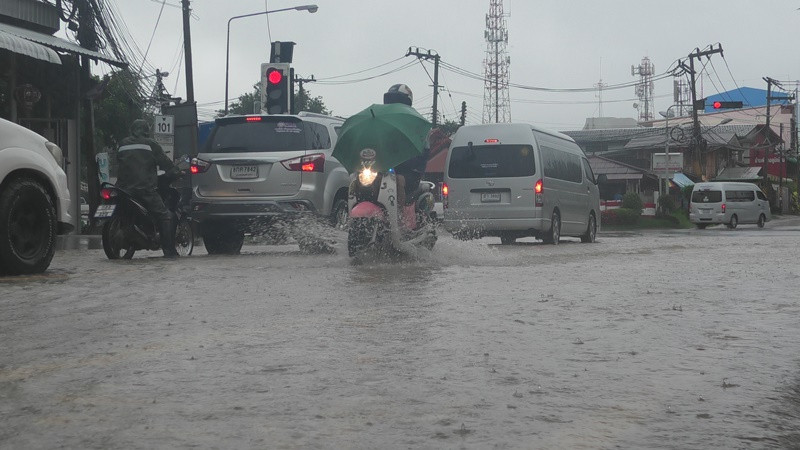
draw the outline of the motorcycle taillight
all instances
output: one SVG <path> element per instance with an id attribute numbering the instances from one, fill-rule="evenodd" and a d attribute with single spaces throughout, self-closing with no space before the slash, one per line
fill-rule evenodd
<path id="1" fill-rule="evenodd" d="M 116 191 L 112 189 L 108 188 L 105 188 L 101 189 L 100 194 L 101 198 L 105 200 L 109 200 L 117 195 Z"/>

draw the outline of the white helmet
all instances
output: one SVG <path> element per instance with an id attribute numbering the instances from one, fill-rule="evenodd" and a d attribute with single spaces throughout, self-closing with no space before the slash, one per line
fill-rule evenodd
<path id="1" fill-rule="evenodd" d="M 384 95 L 384 104 L 398 103 L 402 103 L 411 106 L 413 101 L 413 94 L 411 90 L 407 85 L 403 84 L 396 84 L 391 86 L 388 91 Z"/>

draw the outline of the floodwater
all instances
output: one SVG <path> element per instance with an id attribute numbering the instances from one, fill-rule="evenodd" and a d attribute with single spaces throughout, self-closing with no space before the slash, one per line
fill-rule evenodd
<path id="1" fill-rule="evenodd" d="M 780 228 L 773 222 L 766 227 L 668 233 L 602 234 L 592 246 L 568 239 L 554 247 L 527 240 L 506 247 L 497 240 L 459 241 L 443 236 L 433 251 L 400 261 L 351 262 L 339 235 L 336 254 L 304 255 L 294 245 L 248 246 L 240 257 L 207 256 L 200 247 L 194 256 L 171 262 L 140 254 L 130 262 L 106 261 L 101 250 L 59 251 L 47 276 L 0 280 L 0 448 L 466 448 L 800 448 L 800 304 L 797 289 L 800 228 Z"/>

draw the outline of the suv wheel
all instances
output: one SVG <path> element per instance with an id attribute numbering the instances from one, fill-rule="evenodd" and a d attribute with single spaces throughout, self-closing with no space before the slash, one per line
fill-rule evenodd
<path id="1" fill-rule="evenodd" d="M 34 180 L 26 178 L 18 178 L 9 182 L 5 189 L 0 194 L 0 266 L 10 275 L 43 272 L 49 265 L 54 255 L 57 229 L 57 221 L 55 208 L 44 186 Z"/>
<path id="2" fill-rule="evenodd" d="M 331 217 L 331 223 L 336 229 L 343 230 L 347 230 L 348 218 L 349 218 L 348 203 L 346 199 L 342 198 L 338 198 L 334 203 L 332 210 Z"/>
<path id="3" fill-rule="evenodd" d="M 239 254 L 244 240 L 244 233 L 232 224 L 224 223 L 216 223 L 214 224 L 208 224 L 204 227 L 203 238 L 206 249 L 209 255 L 220 254 Z"/>

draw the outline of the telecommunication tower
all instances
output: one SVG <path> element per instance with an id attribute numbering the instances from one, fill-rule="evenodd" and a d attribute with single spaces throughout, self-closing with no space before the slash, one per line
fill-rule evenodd
<path id="1" fill-rule="evenodd" d="M 691 93 L 688 82 L 684 79 L 676 78 L 674 82 L 673 99 L 673 103 L 678 106 L 677 116 L 683 116 L 691 114 Z"/>
<path id="2" fill-rule="evenodd" d="M 507 53 L 508 34 L 502 0 L 490 0 L 490 7 L 489 12 L 486 16 L 486 25 L 485 38 L 487 43 L 484 72 L 485 86 L 484 94 L 483 123 L 499 123 L 511 121 L 511 116 L 509 92 L 510 69 L 510 58 Z"/>
<path id="3" fill-rule="evenodd" d="M 635 91 L 639 101 L 636 107 L 638 108 L 640 122 L 653 120 L 654 116 L 654 106 L 653 102 L 654 96 L 654 84 L 652 79 L 655 70 L 653 65 L 648 57 L 643 57 L 639 66 L 631 66 L 631 76 L 640 75 L 640 81 L 635 86 Z"/>

